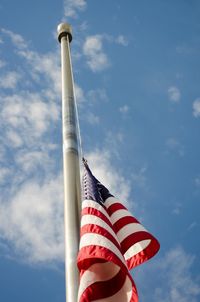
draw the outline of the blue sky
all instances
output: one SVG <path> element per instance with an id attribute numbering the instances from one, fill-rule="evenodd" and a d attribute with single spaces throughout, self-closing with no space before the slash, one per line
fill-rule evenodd
<path id="1" fill-rule="evenodd" d="M 198 159 L 200 152 L 199 134 L 200 118 L 200 2 L 195 0 L 112 1 L 87 1 L 83 0 L 47 1 L 15 1 L 7 0 L 0 3 L 0 153 L 0 289 L 1 301 L 10 302 L 14 300 L 22 302 L 65 301 L 64 274 L 63 196 L 62 175 L 60 61 L 60 47 L 56 37 L 56 27 L 62 21 L 68 21 L 73 27 L 72 57 L 83 149 L 94 172 L 111 190 L 117 196 L 126 201 L 132 212 L 161 242 L 161 250 L 156 257 L 133 272 L 139 293 L 140 302 L 197 302 L 200 298 L 200 268 L 199 219 L 200 203 L 200 164 Z"/>

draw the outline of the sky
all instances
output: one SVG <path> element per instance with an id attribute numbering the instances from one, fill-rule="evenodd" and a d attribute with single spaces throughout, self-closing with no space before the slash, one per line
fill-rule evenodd
<path id="1" fill-rule="evenodd" d="M 139 302 L 200 302 L 200 245 L 199 241 L 200 223 L 199 217 L 200 207 L 200 142 L 199 138 L 200 116 L 200 6 L 199 0 L 139 0 L 111 0 L 91 1 L 79 0 L 49 1 L 1 0 L 0 7 L 0 200 L 0 301 L 5 302 L 17 301 L 24 302 L 65 302 L 63 208 L 61 105 L 60 46 L 57 39 L 56 27 L 61 22 L 69 22 L 74 30 L 71 51 L 83 152 L 96 176 L 107 186 L 114 195 L 121 198 L 132 212 L 158 239 L 161 245 L 159 253 L 149 262 L 134 270 L 133 275 L 139 294 Z"/>

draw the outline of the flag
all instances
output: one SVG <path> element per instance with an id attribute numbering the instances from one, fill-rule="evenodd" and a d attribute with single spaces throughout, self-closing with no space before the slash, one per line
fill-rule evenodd
<path id="1" fill-rule="evenodd" d="M 159 249 L 159 244 L 156 238 L 150 234 L 119 200 L 112 195 L 107 188 L 100 183 L 94 176 L 89 168 L 88 164 L 84 161 L 84 170 L 82 186 L 82 210 L 79 251 L 77 259 L 77 263 L 80 274 L 80 283 L 78 297 L 78 302 L 87 302 L 91 301 L 104 302 L 138 302 L 138 297 L 137 290 L 134 282 L 130 274 L 129 270 L 141 264 L 155 255 Z"/>

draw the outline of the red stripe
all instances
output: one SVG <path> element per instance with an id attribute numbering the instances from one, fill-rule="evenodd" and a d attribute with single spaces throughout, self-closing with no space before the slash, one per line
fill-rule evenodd
<path id="1" fill-rule="evenodd" d="M 133 279 L 129 271 L 128 270 L 128 275 L 132 283 L 132 296 L 130 302 L 138 302 L 138 295 L 137 288 Z"/>
<path id="2" fill-rule="evenodd" d="M 141 231 L 131 234 L 128 236 L 120 243 L 121 245 L 122 252 L 125 253 L 130 247 L 136 243 L 137 243 L 143 240 L 149 239 L 151 240 L 155 238 L 152 235 L 145 231 Z"/>
<path id="3" fill-rule="evenodd" d="M 107 207 L 107 212 L 108 212 L 110 216 L 115 212 L 118 210 L 123 209 L 127 210 L 121 203 L 117 202 Z"/>
<path id="4" fill-rule="evenodd" d="M 103 236 L 111 241 L 119 250 L 119 252 L 121 252 L 121 248 L 117 240 L 104 228 L 100 226 L 93 224 L 87 224 L 82 227 L 81 228 L 80 232 L 81 236 L 82 236 L 87 233 L 91 233 L 95 235 L 96 234 L 102 235 Z"/>
<path id="5" fill-rule="evenodd" d="M 79 301 L 81 302 L 85 302 L 92 301 L 96 299 L 104 299 L 113 295 L 117 293 L 122 287 L 126 279 L 126 276 L 128 276 L 132 284 L 132 295 L 130 301 L 131 302 L 138 302 L 138 295 L 136 286 L 131 276 L 127 271 L 127 275 L 121 271 L 119 271 L 119 272 L 115 277 L 110 280 L 102 282 L 97 282 L 88 287 L 83 293 Z M 85 271 L 81 271 L 81 275 L 83 275 Z M 124 281 L 122 285 L 121 284 L 124 279 Z"/>
<path id="6" fill-rule="evenodd" d="M 90 266 L 95 263 L 99 263 L 99 262 L 101 259 L 105 261 L 112 262 L 118 266 L 126 273 L 127 273 L 127 268 L 117 256 L 117 255 L 108 249 L 107 248 L 96 245 L 92 245 L 81 248 L 79 251 L 77 259 L 77 264 L 80 271 L 89 269 Z"/>
<path id="7" fill-rule="evenodd" d="M 80 280 L 82 276 L 85 272 L 86 271 L 87 271 L 89 267 L 91 267 L 93 264 L 104 263 L 108 262 L 104 259 L 93 258 L 92 260 L 92 257 L 88 268 L 87 267 L 86 270 L 84 266 L 83 268 L 80 272 Z M 80 264 L 83 264 L 82 260 Z M 87 264 L 88 263 L 84 264 L 87 265 Z"/>
<path id="8" fill-rule="evenodd" d="M 104 299 L 113 295 L 117 293 L 122 287 L 123 286 L 126 279 L 126 274 L 120 270 L 118 274 L 110 280 L 103 281 L 99 282 L 96 282 L 92 284 L 85 290 L 81 296 L 80 301 L 81 302 L 86 302 L 100 299 Z"/>
<path id="9" fill-rule="evenodd" d="M 113 229 L 114 229 L 116 233 L 122 228 L 126 225 L 132 223 L 139 223 L 139 221 L 135 218 L 132 216 L 126 216 L 122 218 L 121 218 L 115 223 L 113 225 Z"/>
<path id="10" fill-rule="evenodd" d="M 83 209 L 82 212 L 82 216 L 87 215 L 93 215 L 98 217 L 102 219 L 106 223 L 113 229 L 113 226 L 109 219 L 101 212 L 101 209 L 98 210 L 91 207 L 87 207 Z"/>
<path id="11" fill-rule="evenodd" d="M 129 259 L 126 262 L 129 270 L 141 264 L 150 259 L 159 251 L 160 247 L 160 245 L 158 241 L 154 238 L 153 238 L 150 243 L 145 249 Z"/>

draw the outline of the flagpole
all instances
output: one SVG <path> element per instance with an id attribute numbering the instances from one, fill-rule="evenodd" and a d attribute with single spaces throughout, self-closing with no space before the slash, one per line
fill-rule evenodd
<path id="1" fill-rule="evenodd" d="M 65 267 L 66 289 L 66 302 L 77 302 L 79 278 L 76 261 L 79 245 L 80 214 L 80 177 L 78 135 L 76 108 L 72 68 L 70 52 L 70 43 L 72 40 L 72 35 L 71 26 L 65 22 L 58 25 L 58 39 L 61 45 L 61 62 L 62 84 L 62 123 L 63 145 L 63 158 L 64 180 L 64 210 L 65 232 Z"/>

